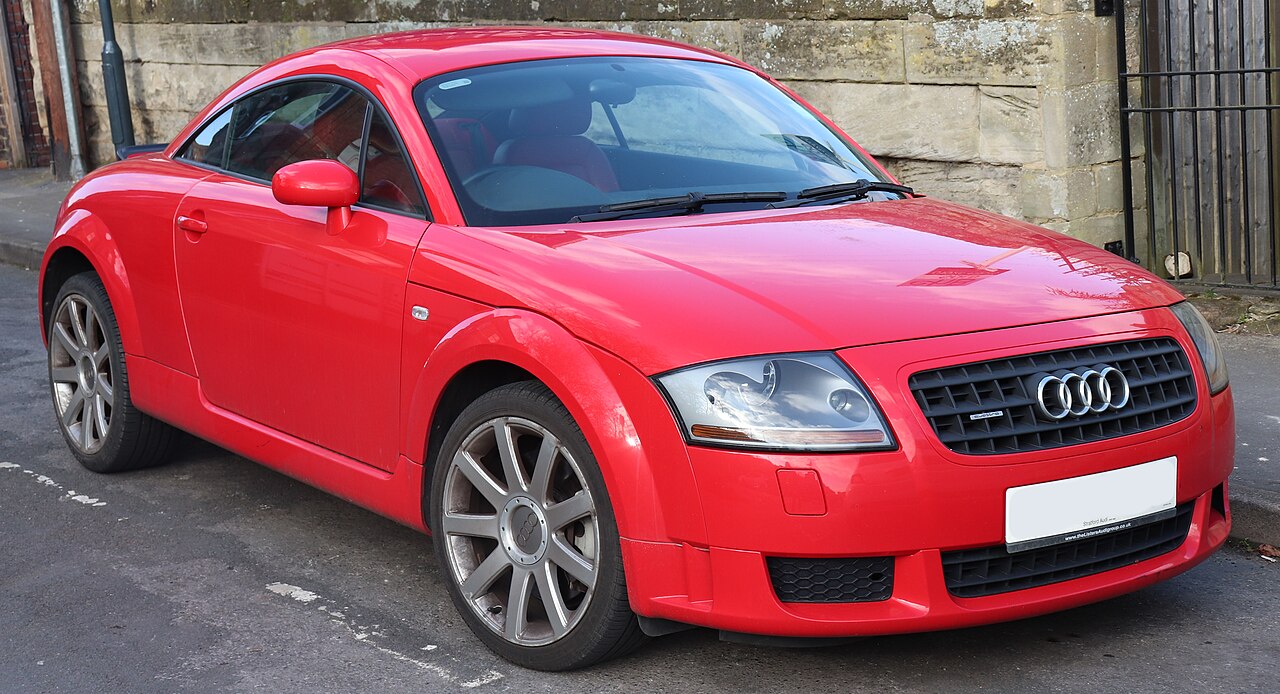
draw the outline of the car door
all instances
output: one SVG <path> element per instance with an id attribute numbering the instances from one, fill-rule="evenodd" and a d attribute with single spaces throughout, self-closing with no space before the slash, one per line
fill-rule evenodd
<path id="1" fill-rule="evenodd" d="M 215 170 L 182 199 L 175 218 L 176 260 L 180 295 L 194 362 L 204 396 L 215 406 L 351 458 L 389 471 L 397 462 L 399 367 L 406 279 L 412 255 L 427 226 L 422 194 L 394 128 L 380 107 L 354 89 L 329 81 L 293 81 L 250 94 L 197 133 L 181 158 Z M 361 198 L 346 228 L 331 234 L 325 208 L 283 205 L 274 199 L 269 181 L 277 169 L 298 160 L 334 158 L 363 173 Z"/>

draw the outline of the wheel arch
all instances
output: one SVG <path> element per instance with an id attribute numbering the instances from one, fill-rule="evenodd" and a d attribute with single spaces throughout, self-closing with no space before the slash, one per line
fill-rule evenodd
<path id="1" fill-rule="evenodd" d="M 67 278 L 86 271 L 93 271 L 101 280 L 106 289 L 126 353 L 141 354 L 142 350 L 137 314 L 131 298 L 130 282 L 123 259 L 111 237 L 111 233 L 100 219 L 82 208 L 69 213 L 61 220 L 43 258 L 38 289 L 41 334 L 47 345 L 47 329 L 58 291 Z"/>
<path id="2" fill-rule="evenodd" d="M 448 427 L 471 400 L 467 398 L 511 382 L 535 379 L 544 385 L 565 405 L 583 433 L 601 467 L 620 533 L 625 537 L 667 536 L 656 490 L 657 483 L 649 453 L 620 392 L 618 365 L 603 363 L 601 352 L 584 344 L 558 324 L 542 315 L 518 309 L 496 309 L 470 318 L 449 332 L 432 352 L 418 378 L 407 414 L 404 449 L 412 457 L 419 454 L 424 468 L 422 493 L 424 525 L 430 526 L 428 512 L 435 458 Z M 691 476 L 670 483 L 693 484 Z M 630 376 L 641 378 L 633 369 Z"/>

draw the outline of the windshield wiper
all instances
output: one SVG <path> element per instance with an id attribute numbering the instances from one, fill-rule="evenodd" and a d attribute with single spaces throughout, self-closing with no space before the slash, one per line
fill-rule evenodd
<path id="1" fill-rule="evenodd" d="M 907 195 L 913 195 L 915 190 L 906 186 L 886 182 L 861 179 L 855 182 L 841 183 L 805 189 L 799 192 L 796 198 L 773 203 L 767 207 L 776 209 L 793 207 L 816 203 L 833 202 L 864 198 L 871 192 L 886 192 Z"/>
<path id="2" fill-rule="evenodd" d="M 677 212 L 690 214 L 701 211 L 705 204 L 751 202 L 779 202 L 787 200 L 787 194 L 783 192 L 746 192 L 712 193 L 691 192 L 681 196 L 659 197 L 605 205 L 599 208 L 597 212 L 578 215 L 568 221 L 573 222 L 587 222 L 613 220 L 640 214 L 652 214 L 666 212 Z"/>

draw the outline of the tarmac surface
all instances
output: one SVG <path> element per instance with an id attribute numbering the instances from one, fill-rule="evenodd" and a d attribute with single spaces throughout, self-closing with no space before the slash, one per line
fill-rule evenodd
<path id="1" fill-rule="evenodd" d="M 7 597 L 0 615 L 0 692 L 316 692 L 519 691 L 523 692 L 782 691 L 904 691 L 1274 692 L 1280 658 L 1280 614 L 1276 600 L 1280 566 L 1233 545 L 1180 577 L 1104 603 L 1013 623 L 950 632 L 865 639 L 836 647 L 793 650 L 720 643 L 714 633 L 700 629 L 654 640 L 633 656 L 578 673 L 550 674 L 524 670 L 497 659 L 472 636 L 454 611 L 424 536 L 210 445 L 190 440 L 177 460 L 163 467 L 109 477 L 83 470 L 65 448 L 53 420 L 35 312 L 35 272 L 0 266 L 0 524 L 0 593 Z M 1241 416 L 1242 450 L 1270 456 L 1275 445 L 1269 419 Z M 1269 348 L 1247 345 L 1238 352 L 1269 360 Z M 1239 386 L 1254 381 L 1247 366 L 1237 365 Z"/>

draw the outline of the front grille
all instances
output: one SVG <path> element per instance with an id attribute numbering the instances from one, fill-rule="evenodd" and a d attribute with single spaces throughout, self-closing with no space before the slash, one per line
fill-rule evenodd
<path id="1" fill-rule="evenodd" d="M 1095 345 L 967 364 L 913 374 L 908 383 L 919 405 L 941 442 L 953 451 L 973 455 L 1003 454 L 1056 448 L 1112 438 L 1154 429 L 1189 417 L 1196 405 L 1196 390 L 1189 362 L 1180 345 L 1169 337 Z M 1039 415 L 1033 386 L 1026 384 L 1031 375 L 1089 368 L 1103 364 L 1113 366 L 1122 372 L 1130 384 L 1131 401 L 1123 408 L 1102 413 L 1091 412 L 1053 422 Z M 971 419 L 971 415 L 987 415 L 983 418 Z"/>
<path id="2" fill-rule="evenodd" d="M 1095 537 L 1012 554 L 1002 545 L 941 553 L 946 586 L 952 595 L 965 598 L 986 596 L 1045 585 L 1090 575 L 1140 562 L 1174 550 L 1183 544 L 1189 531 L 1194 502 L 1189 502 L 1178 507 L 1174 517 Z"/>
<path id="3" fill-rule="evenodd" d="M 893 588 L 894 557 L 824 558 L 794 558 L 768 557 L 767 564 L 774 589 L 780 601 L 795 603 L 843 603 L 884 601 L 891 597 Z"/>

